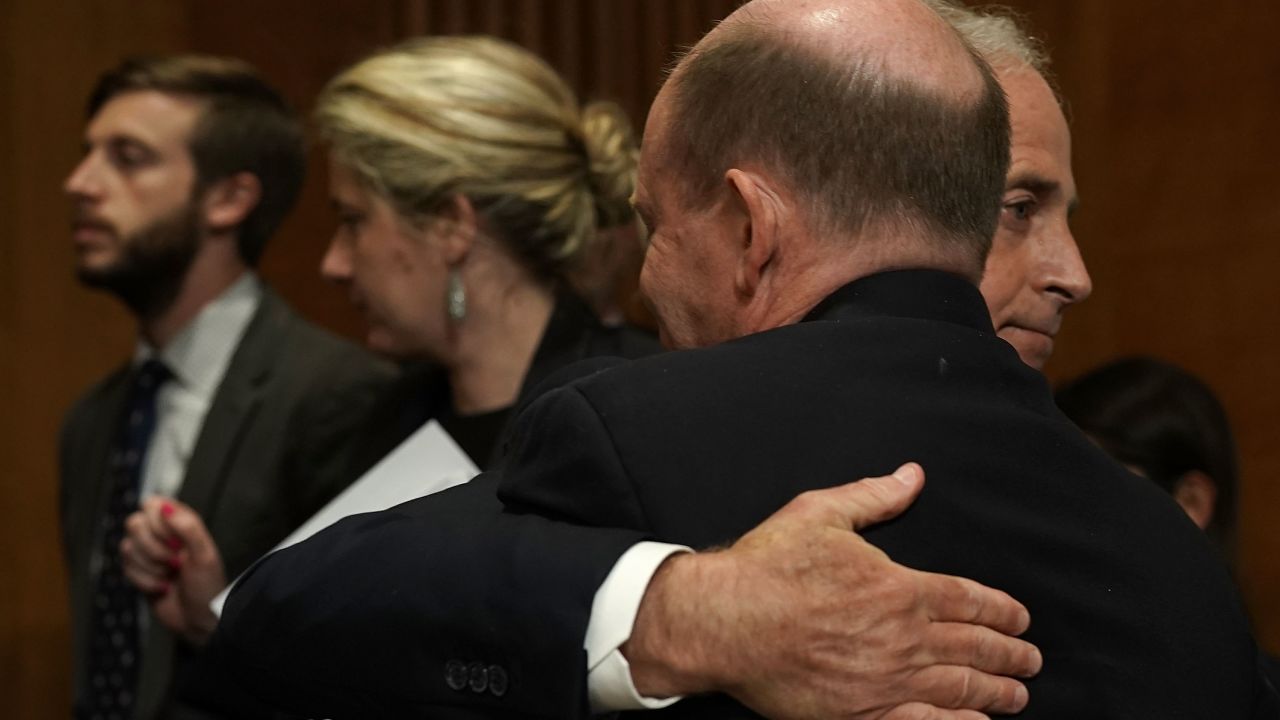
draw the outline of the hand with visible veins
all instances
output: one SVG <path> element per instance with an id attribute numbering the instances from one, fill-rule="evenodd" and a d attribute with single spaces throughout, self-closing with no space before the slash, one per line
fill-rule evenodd
<path id="1" fill-rule="evenodd" d="M 622 647 L 638 691 L 649 698 L 721 691 L 774 720 L 829 718 L 901 720 L 959 720 L 1020 711 L 1029 701 L 1025 686 L 1014 678 L 1035 676 L 1043 662 L 1037 648 L 1017 638 L 1030 624 L 1028 610 L 1006 594 L 965 579 L 917 571 L 899 565 L 854 532 L 903 513 L 923 488 L 924 470 L 910 462 L 891 475 L 802 494 L 726 550 L 672 556 L 658 570 L 644 596 L 631 637 Z"/>
<path id="2" fill-rule="evenodd" d="M 126 536 L 119 545 L 125 577 L 146 595 L 154 615 L 161 624 L 196 646 L 204 645 L 219 620 L 209 604 L 226 586 L 225 572 L 219 551 L 200 516 L 188 506 L 176 500 L 152 496 L 144 501 L 141 508 L 126 520 Z"/>

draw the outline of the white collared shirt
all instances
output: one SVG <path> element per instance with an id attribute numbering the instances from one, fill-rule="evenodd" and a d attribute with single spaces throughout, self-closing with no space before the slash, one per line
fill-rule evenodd
<path id="1" fill-rule="evenodd" d="M 159 358 L 174 375 L 157 394 L 156 425 L 146 453 L 141 482 L 141 498 L 157 495 L 176 498 L 182 486 L 188 463 L 213 400 L 249 323 L 261 304 L 263 289 L 255 273 L 247 272 L 210 303 L 158 353 Z M 140 339 L 134 358 L 135 365 L 157 355 L 155 349 Z"/>

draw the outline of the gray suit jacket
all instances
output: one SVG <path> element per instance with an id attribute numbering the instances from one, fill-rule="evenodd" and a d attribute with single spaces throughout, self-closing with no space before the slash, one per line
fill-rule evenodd
<path id="1" fill-rule="evenodd" d="M 236 576 L 341 490 L 352 479 L 345 471 L 350 434 L 376 395 L 394 378 L 392 370 L 359 348 L 304 321 L 268 290 L 237 348 L 200 431 L 178 498 L 200 513 L 220 549 L 229 579 Z M 63 427 L 60 449 L 62 529 L 71 600 L 77 700 L 85 693 L 84 660 L 87 656 L 92 585 L 90 562 L 107 496 L 107 457 L 121 417 L 134 370 L 126 365 L 90 390 L 70 411 Z M 199 654 L 153 621 L 144 642 L 136 718 L 218 717 L 209 708 L 240 717 L 250 714 L 200 661 Z"/>

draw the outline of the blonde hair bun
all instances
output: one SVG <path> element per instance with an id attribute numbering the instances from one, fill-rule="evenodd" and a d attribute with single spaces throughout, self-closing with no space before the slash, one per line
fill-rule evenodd
<path id="1" fill-rule="evenodd" d="M 621 224 L 631 217 L 629 205 L 638 154 L 635 136 L 624 113 L 613 103 L 594 103 L 583 109 L 564 80 L 539 57 L 510 42 L 486 36 L 417 38 L 374 54 L 335 77 L 322 92 L 315 115 L 319 129 L 338 161 L 351 168 L 370 190 L 383 196 L 410 222 L 432 214 L 450 195 L 465 195 L 484 218 L 489 232 L 537 274 L 559 278 L 585 255 L 599 236 L 598 227 Z"/>
<path id="2" fill-rule="evenodd" d="M 611 102 L 591 102 L 583 108 L 581 127 L 588 160 L 588 172 L 598 217 L 598 225 L 603 228 L 618 226 L 630 221 L 633 215 L 630 202 L 634 190 L 639 151 L 632 124 L 620 106 Z"/>

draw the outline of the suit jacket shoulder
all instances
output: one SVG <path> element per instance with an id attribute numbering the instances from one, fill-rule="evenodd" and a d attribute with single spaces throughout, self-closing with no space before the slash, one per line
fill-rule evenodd
<path id="1" fill-rule="evenodd" d="M 699 548 L 733 541 L 800 492 L 889 472 L 905 461 L 919 461 L 928 476 L 924 493 L 904 515 L 865 534 L 897 561 L 914 568 L 969 577 L 1008 592 L 1028 606 L 1034 621 L 1027 637 L 1045 653 L 1045 670 L 1029 684 L 1032 699 L 1026 717 L 1247 717 L 1257 675 L 1256 650 L 1230 580 L 1205 540 L 1161 491 L 1126 472 L 1090 443 L 1055 408 L 1043 377 L 1023 365 L 1011 348 L 993 335 L 980 295 L 957 279 L 890 273 L 853 284 L 807 322 L 710 348 L 644 359 L 591 375 L 538 399 L 515 423 L 512 456 L 499 493 L 508 506 L 573 522 L 628 527 Z M 666 712 L 676 715 L 749 716 L 726 702 L 684 701 Z"/>

